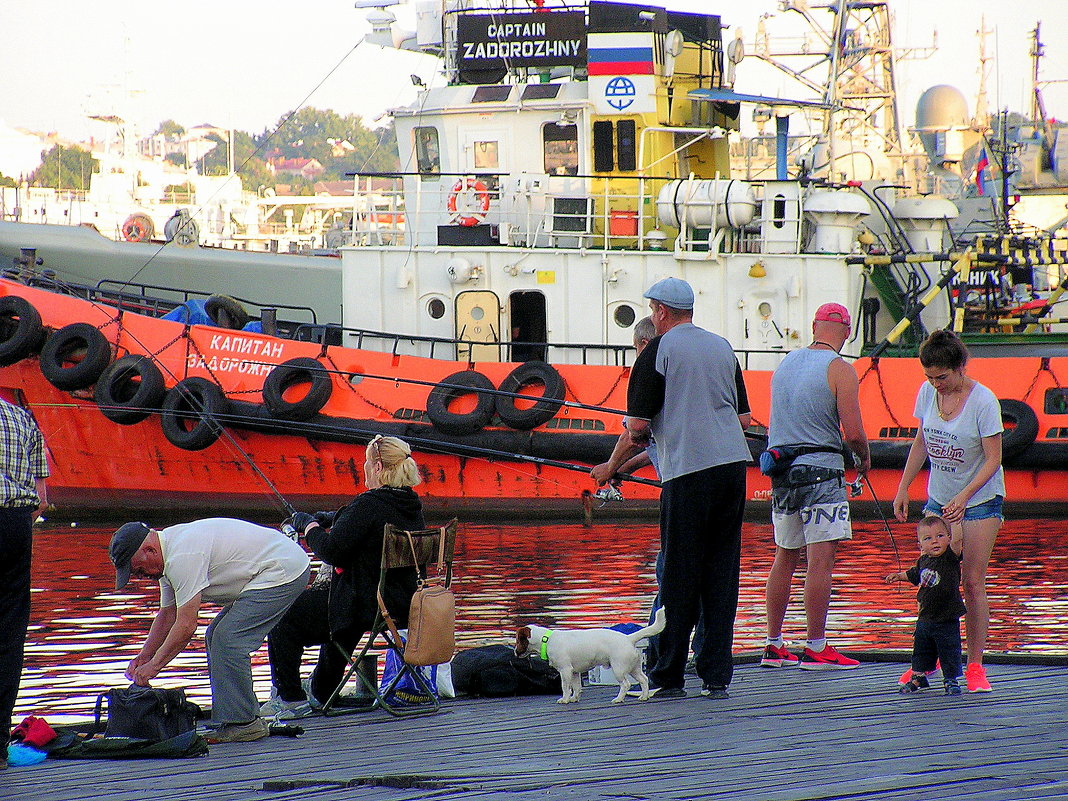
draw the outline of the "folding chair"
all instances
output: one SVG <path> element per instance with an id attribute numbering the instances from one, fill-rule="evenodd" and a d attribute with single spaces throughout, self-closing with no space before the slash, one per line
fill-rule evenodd
<path id="1" fill-rule="evenodd" d="M 445 587 L 451 586 L 453 558 L 457 526 L 455 518 L 445 525 L 437 528 L 407 531 L 385 523 L 378 589 L 378 612 L 362 646 L 348 653 L 337 642 L 332 643 L 348 661 L 348 667 L 340 683 L 322 707 L 324 714 L 340 714 L 382 708 L 396 717 L 431 714 L 440 710 L 440 701 L 418 669 L 403 660 L 404 647 L 393 621 L 392 611 L 385 608 L 384 597 L 387 572 L 393 568 L 414 567 L 428 575 L 432 564 L 437 564 L 438 573 L 444 575 Z M 386 650 L 394 653 L 402 667 L 387 686 L 380 689 L 375 676 L 369 676 L 358 667 L 379 639 Z M 338 705 L 342 690 L 354 673 L 373 699 L 371 703 L 355 707 Z M 430 701 L 414 705 L 403 704 L 390 697 L 399 682 L 407 676 Z"/>

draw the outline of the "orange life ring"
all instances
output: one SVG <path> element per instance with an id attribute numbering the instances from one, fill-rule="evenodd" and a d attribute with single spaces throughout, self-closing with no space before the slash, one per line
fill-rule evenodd
<path id="1" fill-rule="evenodd" d="M 490 198 L 487 186 L 480 180 L 473 178 L 465 178 L 457 181 L 453 186 L 447 201 L 447 208 L 450 214 L 451 221 L 463 226 L 474 226 L 480 223 L 485 217 L 490 205 Z M 472 204 L 466 203 L 463 212 L 458 210 L 458 199 L 461 193 L 465 193 L 469 191 L 474 191 L 474 209 L 467 208 Z"/>
<path id="2" fill-rule="evenodd" d="M 131 242 L 144 242 L 150 240 L 154 233 L 154 226 L 151 219 L 146 214 L 131 214 L 124 222 L 121 229 L 122 234 L 125 240 Z"/>

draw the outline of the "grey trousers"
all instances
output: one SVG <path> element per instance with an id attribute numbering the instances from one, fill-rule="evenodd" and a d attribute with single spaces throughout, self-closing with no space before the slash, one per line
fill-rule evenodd
<path id="1" fill-rule="evenodd" d="M 265 589 L 244 592 L 233 602 L 222 609 L 208 628 L 205 634 L 209 677 L 212 694 L 212 721 L 217 724 L 248 723 L 258 717 L 260 705 L 254 692 L 251 667 L 251 654 L 260 648 L 267 635 L 307 586 L 310 574 L 310 567 L 298 578 L 287 584 Z"/>

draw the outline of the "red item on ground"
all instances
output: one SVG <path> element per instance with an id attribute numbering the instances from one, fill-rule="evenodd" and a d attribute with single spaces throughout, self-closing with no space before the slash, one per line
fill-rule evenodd
<path id="1" fill-rule="evenodd" d="M 10 739 L 14 742 L 20 742 L 35 748 L 40 748 L 48 744 L 57 737 L 57 733 L 43 718 L 31 715 L 26 717 L 22 722 L 12 729 Z"/>

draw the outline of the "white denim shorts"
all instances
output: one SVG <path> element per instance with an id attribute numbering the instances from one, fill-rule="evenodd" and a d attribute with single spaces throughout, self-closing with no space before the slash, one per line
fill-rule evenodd
<path id="1" fill-rule="evenodd" d="M 796 467 L 791 469 L 783 480 L 773 482 L 772 497 L 772 519 L 776 545 L 789 550 L 799 549 L 809 544 L 852 539 L 850 513 L 844 476 L 841 472 L 817 468 Z M 817 476 L 837 475 L 812 483 L 804 483 L 807 472 Z"/>

